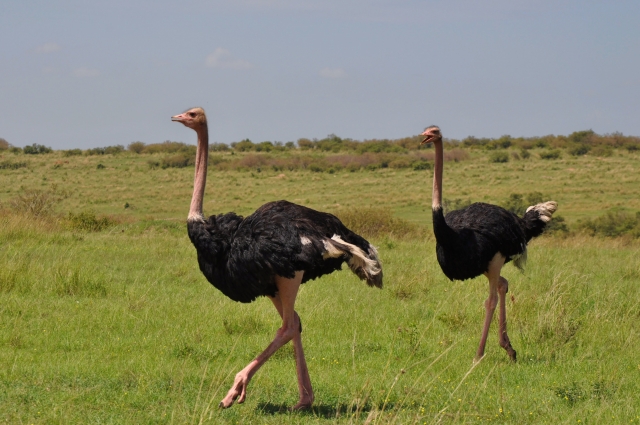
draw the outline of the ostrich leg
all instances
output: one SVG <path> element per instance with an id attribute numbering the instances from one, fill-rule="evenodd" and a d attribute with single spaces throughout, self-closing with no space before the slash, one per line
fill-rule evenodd
<path id="1" fill-rule="evenodd" d="M 483 357 L 489 330 L 495 309 L 498 304 L 498 291 L 501 267 L 504 265 L 505 258 L 500 253 L 496 253 L 490 262 L 488 266 L 487 272 L 484 273 L 489 281 L 489 296 L 485 302 L 485 318 L 484 325 L 480 342 L 474 361 L 478 361 Z"/>
<path id="2" fill-rule="evenodd" d="M 506 294 L 508 291 L 508 281 L 504 278 L 500 276 L 498 285 L 499 303 L 500 308 L 499 313 L 499 340 L 500 346 L 506 350 L 510 358 L 515 362 L 516 360 L 516 351 L 512 347 L 507 334 L 506 317 Z"/>
<path id="3" fill-rule="evenodd" d="M 296 312 L 295 314 L 300 324 L 298 331 L 293 338 L 293 342 L 299 391 L 300 396 L 299 401 L 291 410 L 300 410 L 310 408 L 314 400 L 312 386 L 304 354 L 301 338 L 302 327 L 300 319 Z M 283 311 L 281 299 L 277 296 L 276 297 L 270 298 L 281 316 L 283 316 Z"/>
<path id="4" fill-rule="evenodd" d="M 251 379 L 259 369 L 278 349 L 297 336 L 301 347 L 300 332 L 300 321 L 298 316 L 294 310 L 295 301 L 302 278 L 303 272 L 296 272 L 295 278 L 291 279 L 276 276 L 276 285 L 278 289 L 274 303 L 276 307 L 281 306 L 283 323 L 280 329 L 276 333 L 274 340 L 270 343 L 268 347 L 235 376 L 234 383 L 223 400 L 220 403 L 220 407 L 228 408 L 237 400 L 238 403 L 243 403 L 246 398 L 246 389 Z M 303 356 L 302 350 L 296 350 L 296 357 L 297 363 L 304 367 L 304 371 L 306 371 L 306 363 Z M 298 352 L 302 358 L 302 362 L 298 362 Z M 308 371 L 306 374 L 308 380 Z"/>

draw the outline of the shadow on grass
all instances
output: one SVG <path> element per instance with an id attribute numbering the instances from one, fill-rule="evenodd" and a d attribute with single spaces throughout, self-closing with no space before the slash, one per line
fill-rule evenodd
<path id="1" fill-rule="evenodd" d="M 368 403 L 362 406 L 350 404 L 340 403 L 336 405 L 322 404 L 314 404 L 311 409 L 294 412 L 298 415 L 318 417 L 328 419 L 340 417 L 346 414 L 350 415 L 358 412 L 360 415 L 369 412 L 376 407 Z M 293 413 L 289 410 L 291 406 L 286 404 L 263 403 L 259 403 L 256 409 L 266 415 L 286 414 Z M 394 405 L 390 403 L 386 403 L 385 410 L 393 410 Z M 378 405 L 377 409 L 379 410 L 383 407 Z"/>

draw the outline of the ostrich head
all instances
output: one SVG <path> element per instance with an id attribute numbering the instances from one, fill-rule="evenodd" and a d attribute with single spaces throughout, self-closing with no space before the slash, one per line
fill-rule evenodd
<path id="1" fill-rule="evenodd" d="M 425 136 L 424 140 L 421 143 L 421 145 L 431 143 L 438 140 L 442 141 L 442 135 L 439 127 L 434 125 L 433 125 L 426 128 L 425 129 L 421 135 L 421 136 Z"/>
<path id="2" fill-rule="evenodd" d="M 207 121 L 204 109 L 199 107 L 189 109 L 181 114 L 177 115 L 171 117 L 172 121 L 179 122 L 188 127 L 197 131 L 201 129 L 207 129 Z"/>

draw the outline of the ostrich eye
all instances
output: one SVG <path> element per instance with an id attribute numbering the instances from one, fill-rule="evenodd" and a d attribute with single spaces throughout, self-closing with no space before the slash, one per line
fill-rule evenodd
<path id="1" fill-rule="evenodd" d="M 197 115 L 193 112 L 190 112 L 188 115 L 192 118 L 193 118 Z"/>

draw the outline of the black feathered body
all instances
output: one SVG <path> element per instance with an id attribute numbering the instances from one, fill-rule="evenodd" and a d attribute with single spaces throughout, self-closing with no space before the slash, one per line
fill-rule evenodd
<path id="1" fill-rule="evenodd" d="M 475 203 L 463 209 L 453 211 L 444 216 L 441 208 L 433 209 L 433 221 L 436 246 L 437 259 L 445 275 L 452 280 L 464 280 L 476 277 L 486 272 L 489 263 L 499 251 L 506 259 L 505 263 L 515 259 L 522 258 L 526 259 L 526 248 L 530 239 L 542 233 L 546 223 L 539 219 L 538 210 L 532 209 L 522 218 L 501 207 L 484 203 Z M 517 267 L 521 265 L 520 261 L 516 263 Z"/>
<path id="2" fill-rule="evenodd" d="M 188 221 L 188 234 L 197 252 L 200 269 L 210 283 L 232 300 L 248 303 L 260 296 L 275 296 L 277 289 L 275 282 L 275 275 L 293 279 L 296 271 L 304 271 L 302 283 L 340 269 L 343 262 L 348 260 L 348 256 L 333 257 L 327 254 L 327 245 L 336 234 L 343 241 L 356 246 L 365 253 L 376 252 L 367 241 L 344 226 L 337 217 L 286 201 L 278 201 L 265 204 L 252 214 L 244 218 L 233 213 L 212 216 L 205 220 L 192 219 Z"/>

